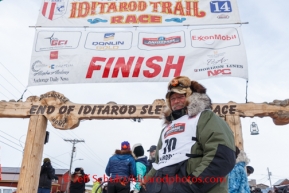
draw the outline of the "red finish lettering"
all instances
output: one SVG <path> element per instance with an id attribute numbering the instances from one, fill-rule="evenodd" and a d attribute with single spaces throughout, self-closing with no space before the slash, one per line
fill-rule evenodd
<path id="1" fill-rule="evenodd" d="M 155 60 L 159 62 L 162 62 L 163 60 L 164 59 L 160 56 L 154 56 L 156 57 L 152 57 L 147 60 L 146 65 L 148 67 L 154 69 L 154 70 L 151 74 L 149 70 L 144 70 L 143 75 L 148 78 L 152 78 L 156 76 L 160 73 L 161 69 L 161 66 L 157 64 L 153 63 L 154 61 Z"/>
<path id="2" fill-rule="evenodd" d="M 123 57 L 119 57 L 117 61 L 113 70 L 112 78 L 117 78 L 119 70 L 119 68 L 121 68 L 122 76 L 125 77 L 129 77 L 130 70 L 135 57 L 129 57 L 129 59 L 126 65 L 125 58 Z"/>
<path id="3" fill-rule="evenodd" d="M 105 62 L 106 58 L 100 57 L 93 57 L 91 60 L 86 76 L 86 78 L 91 78 L 94 70 L 99 70 L 101 69 L 101 65 L 96 65 L 97 60 L 98 61 Z"/>
<path id="4" fill-rule="evenodd" d="M 138 77 L 140 72 L 141 66 L 144 60 L 144 57 L 139 57 L 136 63 L 136 64 L 132 77 Z"/>
<path id="5" fill-rule="evenodd" d="M 110 57 L 106 64 L 104 70 L 102 77 L 103 78 L 108 78 L 108 77 L 110 70 L 112 64 L 115 58 L 113 56 L 111 59 Z"/>
<path id="6" fill-rule="evenodd" d="M 168 56 L 168 57 L 165 68 L 163 75 L 163 77 L 169 77 L 169 76 L 171 69 L 175 69 L 174 77 L 179 76 L 180 76 L 180 75 L 182 68 L 184 62 L 185 56 L 179 56 L 178 62 L 175 64 L 172 63 L 174 58 L 174 56 Z"/>

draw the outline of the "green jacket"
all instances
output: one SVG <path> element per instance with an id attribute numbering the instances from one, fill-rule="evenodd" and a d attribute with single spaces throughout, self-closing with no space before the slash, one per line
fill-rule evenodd
<path id="1" fill-rule="evenodd" d="M 102 188 L 100 187 L 99 189 L 98 187 L 100 186 L 100 182 L 96 181 L 95 183 L 94 181 L 93 187 L 91 192 L 94 193 L 100 193 L 102 192 Z M 97 192 L 96 191 L 97 187 L 98 188 Z"/>
<path id="2" fill-rule="evenodd" d="M 228 189 L 227 176 L 233 168 L 235 164 L 235 149 L 234 138 L 233 133 L 226 122 L 210 110 L 206 110 L 202 112 L 197 125 L 196 139 L 196 143 L 192 146 L 191 150 L 191 154 L 202 155 L 202 157 L 190 158 L 188 160 L 187 166 L 186 170 L 188 175 L 192 177 L 196 177 L 203 180 L 214 180 L 223 181 L 220 183 L 194 183 L 190 186 L 194 189 L 194 193 L 227 193 Z M 156 162 L 157 164 L 159 159 L 158 152 L 162 146 L 162 142 L 160 137 L 157 147 L 156 156 Z M 146 177 L 152 177 L 155 175 L 156 171 L 153 167 Z M 225 177 L 222 179 L 219 177 Z M 162 132 L 165 130 L 163 128 Z"/>

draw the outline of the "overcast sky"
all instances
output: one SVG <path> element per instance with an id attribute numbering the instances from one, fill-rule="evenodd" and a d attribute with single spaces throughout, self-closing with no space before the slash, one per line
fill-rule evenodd
<path id="1" fill-rule="evenodd" d="M 289 98 L 289 68 L 288 61 L 289 51 L 288 47 L 289 39 L 289 14 L 288 10 L 289 1 L 285 0 L 274 1 L 266 0 L 237 0 L 242 22 L 249 22 L 249 24 L 241 26 L 247 54 L 249 74 L 248 95 L 248 101 L 257 103 L 270 102 L 276 99 L 284 100 Z M 90 121 L 82 121 L 79 127 L 70 131 L 55 130 L 49 123 L 48 128 L 50 135 L 49 143 L 45 145 L 43 157 L 48 157 L 52 160 L 54 168 L 69 168 L 72 144 L 64 141 L 63 139 L 84 139 L 86 143 L 78 143 L 73 167 L 83 167 L 86 173 L 92 174 L 103 175 L 108 159 L 124 140 L 129 141 L 132 145 L 136 143 L 142 143 L 145 149 L 157 143 L 162 126 L 162 120 L 143 120 L 139 123 L 128 120 L 94 120 Z M 27 84 L 35 29 L 27 26 L 35 26 L 42 0 L 2 0 L 0 4 L 0 100 L 19 99 Z M 245 150 L 251 160 L 250 165 L 255 168 L 255 173 L 249 178 L 256 179 L 258 183 L 270 184 L 267 175 L 267 166 L 272 173 L 272 183 L 283 178 L 289 178 L 289 156 L 288 152 L 289 142 L 289 125 L 281 126 L 275 126 L 271 118 L 242 118 L 242 124 Z M 29 87 L 24 96 L 24 100 L 31 95 L 40 95 L 52 90 L 62 93 L 74 103 L 93 104 L 104 104 L 110 101 L 114 101 L 119 104 L 150 104 L 156 99 L 164 98 L 166 91 L 167 83 L 104 83 L 102 84 L 84 84 L 39 86 Z M 2 119 L 0 121 L 0 162 L 3 167 L 21 167 L 22 153 L 28 126 L 29 119 Z M 238 78 L 219 78 L 199 81 L 207 88 L 208 94 L 214 103 L 225 103 L 231 101 L 239 103 L 245 103 L 246 91 L 246 80 Z M 260 135 L 254 136 L 250 135 L 250 125 L 253 121 L 257 123 L 260 131 Z"/>

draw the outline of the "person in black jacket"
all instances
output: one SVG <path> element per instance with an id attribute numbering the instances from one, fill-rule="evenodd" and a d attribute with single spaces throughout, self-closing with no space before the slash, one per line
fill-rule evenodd
<path id="1" fill-rule="evenodd" d="M 85 191 L 85 183 L 89 182 L 90 180 L 89 176 L 86 174 L 84 172 L 83 168 L 75 168 L 75 172 L 71 175 L 70 189 L 70 193 L 84 193 Z"/>
<path id="2" fill-rule="evenodd" d="M 51 162 L 49 158 L 45 158 L 43 161 L 43 165 L 41 167 L 39 183 L 38 189 L 38 193 L 50 193 L 51 189 L 52 181 L 54 179 L 55 173 L 55 169 L 52 167 Z"/>
<path id="3" fill-rule="evenodd" d="M 156 147 L 156 145 L 152 145 L 149 150 L 146 151 L 149 152 L 150 152 L 149 157 L 149 159 L 147 160 L 149 164 L 147 170 L 148 173 L 150 171 L 152 167 L 152 163 L 156 162 L 155 161 Z"/>

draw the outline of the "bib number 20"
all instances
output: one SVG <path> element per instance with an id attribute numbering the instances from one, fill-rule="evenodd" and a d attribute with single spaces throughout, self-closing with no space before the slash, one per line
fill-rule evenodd
<path id="1" fill-rule="evenodd" d="M 169 138 L 171 139 L 167 139 L 165 140 L 166 146 L 164 148 L 163 154 L 167 154 L 166 153 L 171 151 L 175 149 L 176 147 L 177 139 L 175 138 Z"/>

